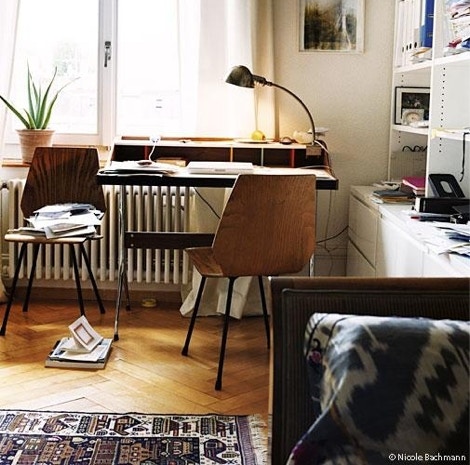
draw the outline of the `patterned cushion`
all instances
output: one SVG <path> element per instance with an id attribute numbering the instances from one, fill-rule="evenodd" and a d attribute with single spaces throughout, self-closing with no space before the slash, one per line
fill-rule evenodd
<path id="1" fill-rule="evenodd" d="M 461 321 L 323 314 L 316 313 L 312 316 L 307 327 L 305 348 L 312 399 L 316 407 L 317 419 L 293 450 L 288 465 L 339 464 L 371 464 L 375 465 L 410 462 L 442 462 L 467 463 L 469 455 L 469 349 L 470 323 Z"/>

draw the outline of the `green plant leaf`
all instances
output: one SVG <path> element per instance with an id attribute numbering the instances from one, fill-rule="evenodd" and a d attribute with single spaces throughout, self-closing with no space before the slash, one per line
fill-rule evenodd
<path id="1" fill-rule="evenodd" d="M 27 72 L 27 109 L 24 109 L 25 116 L 1 95 L 0 98 L 5 104 L 19 119 L 27 129 L 47 129 L 50 120 L 53 108 L 61 91 L 67 86 L 79 78 L 74 79 L 63 85 L 51 98 L 51 89 L 57 75 L 57 67 L 55 68 L 54 73 L 46 88 L 45 92 L 43 93 L 41 86 L 35 84 L 28 63 Z"/>
<path id="2" fill-rule="evenodd" d="M 50 91 L 52 85 L 54 81 L 57 74 L 57 69 L 56 67 L 53 76 L 47 87 L 43 97 L 38 103 L 37 124 L 41 129 L 45 129 L 47 126 L 53 106 L 57 98 L 58 94 L 54 97 L 48 108 L 48 98 Z"/>
<path id="3" fill-rule="evenodd" d="M 0 96 L 0 98 L 5 104 L 20 120 L 24 126 L 28 128 L 29 126 L 29 122 L 23 116 L 11 103 L 7 101 L 4 97 Z"/>

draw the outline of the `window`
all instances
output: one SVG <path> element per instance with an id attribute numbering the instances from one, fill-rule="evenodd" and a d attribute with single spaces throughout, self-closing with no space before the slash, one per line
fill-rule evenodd
<path id="1" fill-rule="evenodd" d="M 57 77 L 53 88 L 58 89 L 66 82 L 79 77 L 61 92 L 54 109 L 50 126 L 56 130 L 55 141 L 61 143 L 111 144 L 115 135 L 184 134 L 188 127 L 190 110 L 182 106 L 182 95 L 189 95 L 194 84 L 191 79 L 185 79 L 180 62 L 184 59 L 184 72 L 190 76 L 190 66 L 195 66 L 198 45 L 199 1 L 138 0 L 101 0 L 22 0 L 20 6 L 13 75 L 12 101 L 24 108 L 26 102 L 25 87 L 26 71 L 28 64 L 34 77 L 46 84 L 57 67 Z M 14 129 L 18 128 L 20 123 L 10 115 L 6 143 L 16 144 L 17 138 Z M 186 107 L 195 100 L 187 97 L 185 101 Z"/>
<path id="2" fill-rule="evenodd" d="M 117 68 L 116 133 L 121 134 L 143 135 L 160 134 L 183 134 L 188 130 L 183 117 L 187 112 L 183 105 L 182 95 L 187 94 L 192 82 L 182 74 L 197 76 L 194 68 L 191 74 L 187 68 L 196 66 L 191 57 L 197 56 L 198 42 L 198 25 L 199 11 L 198 2 L 187 3 L 183 10 L 176 1 L 160 0 L 140 0 L 139 5 L 144 9 L 136 8 L 136 0 L 120 0 L 118 4 L 117 39 Z M 186 68 L 182 70 L 182 62 Z"/>
<path id="3" fill-rule="evenodd" d="M 99 26 L 99 0 L 78 0 L 64 2 L 60 0 L 22 0 L 20 4 L 12 85 L 12 94 L 11 99 L 17 106 L 26 107 L 26 72 L 28 64 L 35 80 L 41 82 L 45 87 L 57 67 L 57 76 L 53 88 L 57 90 L 68 81 L 79 78 L 67 87 L 59 96 L 50 123 L 57 133 L 70 134 L 88 134 L 90 142 L 97 142 L 98 128 L 98 52 L 97 41 Z M 11 118 L 7 141 L 16 139 L 13 129 L 19 127 L 16 118 Z"/>
<path id="4" fill-rule="evenodd" d="M 206 136 L 245 137 L 251 133 L 254 125 L 253 92 L 226 85 L 223 79 L 233 65 L 244 64 L 251 67 L 255 40 L 252 35 L 263 29 L 251 27 L 251 22 L 257 17 L 268 17 L 255 0 L 137 0 L 1 0 L 0 7 L 19 4 L 16 39 L 10 37 L 3 62 L 6 70 L 0 83 L 16 106 L 25 105 L 26 71 L 28 64 L 35 79 L 47 84 L 57 66 L 56 90 L 65 83 L 76 78 L 59 96 L 49 125 L 55 130 L 54 144 L 85 144 L 110 146 L 116 136 Z M 6 129 L 3 136 L 3 116 L 0 120 L 0 140 L 7 154 L 19 154 L 18 137 L 14 129 L 21 127 L 19 121 L 8 111 Z M 263 63 L 271 71 L 271 63 L 263 50 Z M 10 7 L 9 16 L 16 17 L 16 7 Z M 12 75 L 10 87 L 10 63 Z"/>

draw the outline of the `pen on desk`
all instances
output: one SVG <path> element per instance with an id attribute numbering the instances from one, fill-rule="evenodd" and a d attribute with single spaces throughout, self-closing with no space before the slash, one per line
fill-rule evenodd
<path id="1" fill-rule="evenodd" d="M 450 218 L 448 217 L 434 216 L 436 217 L 428 216 L 426 217 L 419 217 L 419 221 L 424 222 L 430 222 L 434 221 L 441 222 L 449 222 Z"/>

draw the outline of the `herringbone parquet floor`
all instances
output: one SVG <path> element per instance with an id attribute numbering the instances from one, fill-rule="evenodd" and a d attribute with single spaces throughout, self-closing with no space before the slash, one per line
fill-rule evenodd
<path id="1" fill-rule="evenodd" d="M 124 412 L 132 411 L 156 413 L 192 413 L 261 414 L 266 420 L 268 409 L 269 357 L 261 317 L 251 317 L 240 320 L 232 320 L 229 333 L 222 391 L 214 391 L 214 385 L 217 367 L 222 317 L 202 317 L 198 319 L 188 357 L 182 357 L 181 352 L 189 320 L 182 316 L 175 304 L 159 305 L 155 308 L 143 308 L 136 304 L 130 312 L 122 311 L 120 326 L 120 340 L 113 343 L 112 353 L 105 369 L 93 371 L 45 368 L 44 361 L 55 341 L 68 334 L 68 325 L 79 316 L 77 302 L 67 301 L 32 302 L 26 315 L 22 312 L 20 303 L 14 304 L 5 337 L 0 336 L 0 408 L 36 409 L 97 412 L 101 411 Z M 114 302 L 106 302 L 107 313 L 101 316 L 93 302 L 86 302 L 87 320 L 105 337 L 113 337 Z M 0 318 L 4 317 L 5 305 L 0 305 Z"/>

